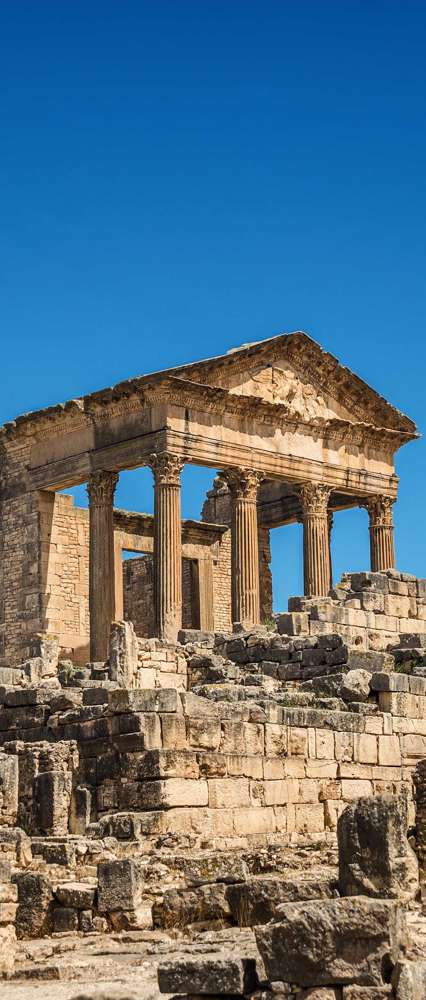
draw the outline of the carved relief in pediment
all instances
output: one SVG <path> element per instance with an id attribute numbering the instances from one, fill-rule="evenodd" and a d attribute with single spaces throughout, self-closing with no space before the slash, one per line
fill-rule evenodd
<path id="1" fill-rule="evenodd" d="M 334 416 L 335 412 L 330 409 L 324 398 L 313 385 L 304 381 L 290 368 L 285 369 L 271 366 L 267 366 L 252 374 L 244 383 L 234 387 L 230 391 L 259 397 L 268 402 L 278 404 L 283 404 L 289 407 L 290 413 L 309 421 L 319 417 L 325 418 Z"/>

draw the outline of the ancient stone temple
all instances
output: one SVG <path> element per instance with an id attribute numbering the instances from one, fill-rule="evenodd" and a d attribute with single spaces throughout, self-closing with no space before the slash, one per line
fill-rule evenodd
<path id="1" fill-rule="evenodd" d="M 372 571 L 394 568 L 392 508 L 398 492 L 393 458 L 398 448 L 416 436 L 415 425 L 304 333 L 294 333 L 247 345 L 216 358 L 140 377 L 35 413 L 26 414 L 1 428 L 0 447 L 1 474 L 0 663 L 17 664 L 30 655 L 33 636 L 58 635 L 62 649 L 76 662 L 106 660 L 111 622 L 125 616 L 133 619 L 140 634 L 175 639 L 182 625 L 208 630 L 231 629 L 232 625 L 252 626 L 271 616 L 272 596 L 269 566 L 269 532 L 272 527 L 303 521 L 305 597 L 326 597 L 332 584 L 330 545 L 334 511 L 359 505 L 368 511 Z M 145 465 L 152 469 L 155 497 L 154 518 L 114 510 L 114 495 L 120 471 Z M 208 496 L 200 523 L 180 521 L 180 475 L 185 462 L 210 467 L 220 473 L 213 492 Z M 87 482 L 90 512 L 75 508 L 61 489 Z M 125 567 L 123 580 L 122 552 L 127 548 L 144 554 L 138 565 Z"/>
<path id="2" fill-rule="evenodd" d="M 0 987 L 2 1000 L 160 1000 L 161 996 L 201 1000 L 426 1000 L 426 582 L 395 567 L 392 510 L 398 492 L 393 457 L 401 445 L 417 436 L 414 424 L 301 332 L 238 348 L 223 356 L 149 375 L 17 419 L 1 429 L 0 684 Z M 290 598 L 287 610 L 272 612 L 270 529 L 297 521 L 303 526 L 304 594 Z M 372 566 L 334 581 L 330 544 L 334 511 L 365 507 Z M 147 465 L 153 471 L 154 515 L 115 509 L 114 496 L 121 471 Z M 181 519 L 181 472 L 186 462 L 216 470 L 198 521 Z M 64 489 L 87 483 L 88 508 L 78 508 Z"/>

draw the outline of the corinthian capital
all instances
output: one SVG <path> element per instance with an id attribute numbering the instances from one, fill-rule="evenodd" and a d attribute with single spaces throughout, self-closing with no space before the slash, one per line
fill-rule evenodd
<path id="1" fill-rule="evenodd" d="M 331 487 L 323 483 L 318 483 L 309 482 L 301 484 L 298 488 L 298 493 L 302 509 L 303 516 L 309 515 L 320 516 L 327 516 L 328 510 L 328 503 L 331 492 Z"/>
<path id="2" fill-rule="evenodd" d="M 180 486 L 180 476 L 184 463 L 179 457 L 171 453 L 164 451 L 150 456 L 150 464 L 153 472 L 155 485 L 169 485 Z"/>
<path id="3" fill-rule="evenodd" d="M 119 477 L 117 473 L 103 470 L 99 470 L 90 475 L 87 485 L 87 490 L 90 507 L 108 506 L 113 504 L 114 495 Z"/>
<path id="4" fill-rule="evenodd" d="M 393 523 L 393 505 L 395 501 L 393 498 L 381 495 L 375 495 L 365 500 L 362 506 L 368 510 L 371 527 L 392 527 Z"/>
<path id="5" fill-rule="evenodd" d="M 251 469 L 233 468 L 226 469 L 220 474 L 227 483 L 232 496 L 239 499 L 245 499 L 256 503 L 258 488 L 263 476 L 258 472 Z"/>

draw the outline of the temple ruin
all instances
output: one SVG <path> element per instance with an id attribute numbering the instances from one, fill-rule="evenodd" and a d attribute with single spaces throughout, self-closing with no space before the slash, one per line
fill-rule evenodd
<path id="1" fill-rule="evenodd" d="M 0 440 L 2 517 L 1 522 L 2 578 L 0 585 L 0 663 L 15 664 L 29 656 L 33 635 L 55 634 L 74 661 L 106 660 L 111 623 L 124 617 L 124 589 L 131 609 L 136 601 L 153 609 L 143 633 L 175 641 L 182 625 L 213 631 L 257 625 L 272 613 L 272 599 L 268 557 L 269 529 L 296 521 L 303 521 L 305 597 L 326 597 L 332 584 L 330 538 L 334 511 L 361 505 L 368 510 L 372 571 L 394 568 L 392 509 L 398 491 L 393 458 L 399 447 L 416 437 L 416 425 L 303 333 L 291 333 L 243 347 L 216 358 L 141 377 L 16 419 L 2 428 Z M 154 519 L 114 510 L 114 494 L 120 472 L 147 465 L 152 469 L 155 495 Z M 180 475 L 185 462 L 217 469 L 221 475 L 198 523 L 180 521 Z M 128 578 L 123 588 L 122 551 L 127 548 L 153 556 L 136 581 Z M 89 515 L 74 506 L 59 490 L 87 482 Z"/>
<path id="2" fill-rule="evenodd" d="M 41 979 L 47 1000 L 143 1000 L 164 995 L 261 1000 L 417 1000 L 426 999 L 426 581 L 396 568 L 392 510 L 397 497 L 396 450 L 417 437 L 415 424 L 306 335 L 298 331 L 240 347 L 220 356 L 137 378 L 16 419 L 0 429 L 0 975 L 3 1000 L 36 996 Z M 273 611 L 269 531 L 298 521 L 303 525 L 303 592 L 278 613 Z M 330 542 L 335 511 L 363 507 L 372 563 L 362 571 L 334 578 Z M 120 472 L 145 466 L 153 471 L 154 515 L 116 509 L 114 499 Z M 185 462 L 216 472 L 198 520 L 181 519 L 181 475 Z M 87 484 L 88 509 L 77 507 L 64 489 Z"/>

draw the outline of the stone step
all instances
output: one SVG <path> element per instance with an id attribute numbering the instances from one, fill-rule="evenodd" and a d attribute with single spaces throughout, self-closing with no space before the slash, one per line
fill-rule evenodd
<path id="1" fill-rule="evenodd" d="M 20 667 L 0 667 L 0 685 L 9 686 L 19 685 L 24 681 L 28 680 L 23 671 Z"/>

